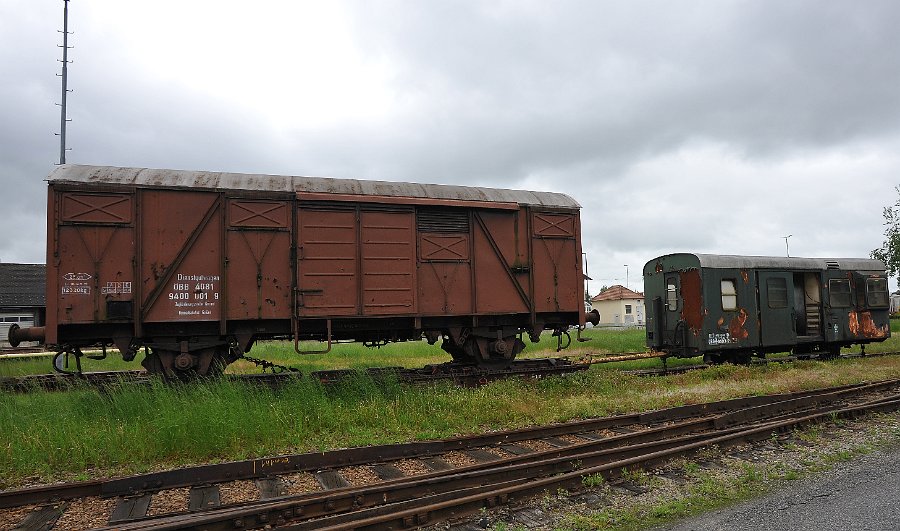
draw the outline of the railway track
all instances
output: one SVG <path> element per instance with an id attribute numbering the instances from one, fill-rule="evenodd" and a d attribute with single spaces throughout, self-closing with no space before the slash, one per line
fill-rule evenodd
<path id="1" fill-rule="evenodd" d="M 362 372 L 375 379 L 394 378 L 403 383 L 416 384 L 443 381 L 451 381 L 460 385 L 479 385 L 500 379 L 513 377 L 538 378 L 584 371 L 592 365 L 661 357 L 652 353 L 627 353 L 621 355 L 597 357 L 566 357 L 516 360 L 509 368 L 502 370 L 485 370 L 469 365 L 454 363 L 433 364 L 418 368 L 388 367 L 369 368 L 361 371 L 348 369 L 314 371 L 308 375 L 326 385 L 333 385 Z M 0 391 L 15 392 L 28 392 L 36 390 L 67 390 L 85 385 L 100 387 L 123 384 L 150 384 L 151 377 L 143 370 L 123 371 L 103 371 L 74 374 L 57 373 L 0 378 Z M 262 373 L 225 375 L 233 381 L 277 387 L 303 375 L 298 372 Z M 658 368 L 623 370 L 622 373 L 646 376 L 669 375 L 707 368 L 708 364 L 692 364 Z M 839 359 L 849 359 L 898 355 L 900 352 L 868 353 L 850 353 L 841 355 Z M 752 365 L 798 361 L 802 359 L 794 356 L 764 359 L 753 359 Z"/>
<path id="2" fill-rule="evenodd" d="M 284 526 L 293 529 L 393 529 L 426 525 L 559 488 L 578 488 L 584 476 L 599 475 L 614 481 L 624 468 L 649 468 L 712 445 L 723 447 L 759 440 L 810 423 L 900 409 L 900 379 L 872 384 L 847 386 L 771 396 L 753 397 L 524 429 L 448 439 L 285 456 L 188 468 L 174 471 L 19 490 L 0 493 L 0 508 L 19 508 L 25 522 L 47 524 L 66 517 L 72 508 L 92 503 L 108 507 L 99 524 L 116 529 L 249 529 Z M 246 496 L 237 498 L 233 493 L 242 488 Z"/>
<path id="3" fill-rule="evenodd" d="M 441 381 L 452 381 L 461 385 L 477 385 L 500 379 L 514 377 L 539 378 L 587 370 L 589 365 L 579 364 L 560 358 L 515 360 L 509 368 L 501 370 L 484 370 L 474 366 L 456 363 L 433 364 L 418 368 L 389 367 L 371 368 L 359 371 L 349 369 L 317 371 L 312 372 L 308 375 L 326 385 L 332 385 L 358 374 L 363 373 L 375 379 L 394 378 L 405 383 L 416 384 Z M 152 378 L 143 370 L 121 371 L 87 372 L 80 374 L 67 374 L 57 373 L 4 378 L 0 378 L 0 390 L 12 392 L 27 392 L 35 390 L 65 390 L 82 385 L 105 386 L 123 384 L 149 384 Z M 269 373 L 224 375 L 230 380 L 276 387 L 302 376 L 299 372 Z"/>

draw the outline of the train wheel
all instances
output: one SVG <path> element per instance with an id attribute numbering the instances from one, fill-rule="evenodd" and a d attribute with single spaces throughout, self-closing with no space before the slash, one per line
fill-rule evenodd
<path id="1" fill-rule="evenodd" d="M 142 362 L 142 366 L 150 373 L 160 376 L 167 380 L 188 381 L 204 377 L 216 377 L 221 375 L 228 363 L 233 360 L 229 359 L 229 353 L 227 348 L 207 348 L 188 354 L 170 350 L 156 349 L 151 349 Z"/>
<path id="2" fill-rule="evenodd" d="M 736 365 L 750 365 L 751 363 L 752 356 L 750 352 L 734 352 L 729 357 L 729 361 Z"/>
<path id="3" fill-rule="evenodd" d="M 466 343 L 467 349 L 471 351 L 476 360 L 477 365 L 482 368 L 490 370 L 502 370 L 507 368 L 511 365 L 517 354 L 523 350 L 525 345 L 517 336 L 510 336 L 500 339 L 491 340 L 483 337 L 469 338 Z"/>
<path id="4" fill-rule="evenodd" d="M 450 354 L 454 362 L 469 364 L 475 364 L 476 362 L 475 358 L 462 346 L 457 346 L 452 340 L 445 338 L 440 345 L 442 349 Z"/>
<path id="5" fill-rule="evenodd" d="M 164 376 L 165 372 L 162 362 L 158 354 L 155 350 L 148 350 L 144 358 L 141 362 L 142 365 L 148 373 L 155 375 Z"/>
<path id="6" fill-rule="evenodd" d="M 818 358 L 824 360 L 830 360 L 835 359 L 840 357 L 840 347 L 829 347 L 819 353 Z"/>
<path id="7" fill-rule="evenodd" d="M 723 355 L 720 353 L 705 353 L 703 359 L 704 364 L 711 365 L 716 365 L 724 363 L 725 360 Z"/>

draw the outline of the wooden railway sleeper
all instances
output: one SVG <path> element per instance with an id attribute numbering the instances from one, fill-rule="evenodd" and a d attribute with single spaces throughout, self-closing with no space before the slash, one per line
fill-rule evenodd
<path id="1" fill-rule="evenodd" d="M 427 512 L 419 513 L 403 517 L 403 527 L 409 528 L 418 527 L 429 523 L 430 519 L 430 514 Z"/>

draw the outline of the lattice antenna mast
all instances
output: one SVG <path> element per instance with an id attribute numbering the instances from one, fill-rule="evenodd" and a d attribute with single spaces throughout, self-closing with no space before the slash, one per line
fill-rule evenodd
<path id="1" fill-rule="evenodd" d="M 60 127 L 60 131 L 58 135 L 60 138 L 60 157 L 59 164 L 66 164 L 66 126 L 68 121 L 66 107 L 68 89 L 67 88 L 67 66 L 70 62 L 68 59 L 68 49 L 73 48 L 68 46 L 68 16 L 68 4 L 69 0 L 64 0 L 64 27 L 62 32 L 63 36 L 63 43 L 61 47 L 63 51 L 62 60 L 62 70 L 61 74 L 56 74 L 61 76 L 61 103 L 57 104 L 61 106 Z"/>

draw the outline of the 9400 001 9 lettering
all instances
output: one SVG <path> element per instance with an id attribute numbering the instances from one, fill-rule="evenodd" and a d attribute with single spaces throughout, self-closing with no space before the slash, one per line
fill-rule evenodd
<path id="1" fill-rule="evenodd" d="M 216 275 L 178 274 L 167 296 L 169 300 L 173 302 L 179 316 L 211 316 L 214 309 L 217 305 L 220 295 L 218 288 L 220 277 Z"/>

